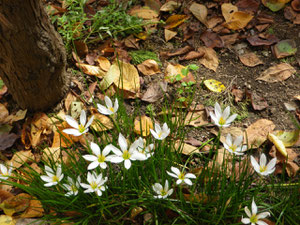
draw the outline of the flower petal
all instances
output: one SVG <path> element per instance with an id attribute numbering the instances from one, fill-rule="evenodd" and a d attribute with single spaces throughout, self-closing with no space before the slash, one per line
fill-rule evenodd
<path id="1" fill-rule="evenodd" d="M 126 169 L 129 169 L 131 166 L 131 161 L 128 159 L 127 158 L 124 162 L 124 165 Z"/>
<path id="2" fill-rule="evenodd" d="M 97 156 L 101 154 L 101 152 L 100 148 L 96 143 L 92 142 L 90 144 L 90 148 L 91 148 L 93 153 Z"/>
<path id="3" fill-rule="evenodd" d="M 118 112 L 117 111 L 119 107 L 118 100 L 116 97 L 114 105 L 114 112 Z"/>
<path id="4" fill-rule="evenodd" d="M 106 108 L 112 108 L 113 107 L 111 99 L 107 96 L 104 97 L 104 98 L 106 106 L 108 107 Z"/>
<path id="5" fill-rule="evenodd" d="M 229 124 L 235 120 L 237 116 L 237 114 L 235 114 L 231 115 L 226 121 L 226 124 Z"/>
<path id="6" fill-rule="evenodd" d="M 126 140 L 124 136 L 120 133 L 119 134 L 118 142 L 120 147 L 123 152 L 128 149 L 127 141 Z"/>
<path id="7" fill-rule="evenodd" d="M 72 127 L 76 129 L 78 129 L 79 124 L 78 123 L 75 119 L 70 116 L 66 115 L 65 118 L 66 122 Z"/>
<path id="8" fill-rule="evenodd" d="M 85 155 L 81 156 L 86 160 L 89 161 L 93 162 L 91 161 L 96 161 L 99 159 L 94 155 Z"/>
<path id="9" fill-rule="evenodd" d="M 113 163 L 119 163 L 125 160 L 122 158 L 124 157 L 118 156 L 114 155 L 116 156 L 109 156 L 108 155 L 107 160 Z"/>
<path id="10" fill-rule="evenodd" d="M 100 113 L 106 115 L 111 115 L 112 113 L 112 112 L 102 105 L 101 104 L 97 104 L 97 108 Z"/>
<path id="11" fill-rule="evenodd" d="M 78 131 L 80 130 L 70 128 L 68 129 L 64 129 L 63 132 L 70 135 L 79 136 L 83 134 Z"/>
<path id="12" fill-rule="evenodd" d="M 94 162 L 90 163 L 87 169 L 90 170 L 95 169 L 99 164 L 99 162 L 97 161 L 92 161 Z"/>
<path id="13" fill-rule="evenodd" d="M 196 179 L 196 176 L 195 175 L 191 173 L 188 173 L 184 175 L 186 176 L 184 177 L 189 178 Z"/>
<path id="14" fill-rule="evenodd" d="M 84 126 L 85 126 L 86 122 L 86 112 L 83 110 L 82 109 L 80 116 L 80 124 Z"/>
<path id="15" fill-rule="evenodd" d="M 89 120 L 85 126 L 86 129 L 91 125 L 94 119 L 94 116 L 91 116 Z"/>
<path id="16" fill-rule="evenodd" d="M 260 159 L 260 166 L 264 167 L 265 166 L 267 161 L 266 156 L 264 153 L 262 153 Z"/>
<path id="17" fill-rule="evenodd" d="M 253 166 L 255 171 L 259 173 L 260 173 L 260 166 L 259 165 L 253 156 L 250 156 L 252 166 Z"/>
<path id="18" fill-rule="evenodd" d="M 176 174 L 166 171 L 168 175 L 169 175 L 175 178 L 178 178 L 178 174 L 177 176 Z"/>
<path id="19" fill-rule="evenodd" d="M 192 185 L 192 181 L 189 179 L 184 179 L 184 182 L 188 185 Z"/>
<path id="20" fill-rule="evenodd" d="M 277 161 L 277 158 L 276 157 L 271 160 L 270 161 L 267 165 L 266 168 L 267 166 L 267 171 L 270 171 L 274 169 Z"/>
<path id="21" fill-rule="evenodd" d="M 178 177 L 181 173 L 179 169 L 175 167 L 171 167 L 171 171 L 175 173 L 177 176 Z"/>
<path id="22" fill-rule="evenodd" d="M 252 215 L 250 211 L 247 206 L 244 208 L 246 214 L 250 219 Z"/>
<path id="23" fill-rule="evenodd" d="M 250 224 L 251 222 L 249 218 L 242 218 L 241 222 L 245 224 Z"/>
<path id="24" fill-rule="evenodd" d="M 254 198 L 251 205 L 252 213 L 253 214 L 257 214 L 257 206 L 254 200 Z"/>
<path id="25" fill-rule="evenodd" d="M 106 146 L 103 150 L 102 153 L 105 157 L 106 156 L 110 153 L 111 149 L 111 147 L 110 146 Z"/>
<path id="26" fill-rule="evenodd" d="M 262 212 L 264 213 L 259 213 L 257 216 L 258 220 L 259 219 L 265 218 L 271 215 L 270 214 L 269 212 Z"/>
<path id="27" fill-rule="evenodd" d="M 222 117 L 226 120 L 227 120 L 230 114 L 230 106 L 227 106 L 224 111 L 223 110 Z"/>

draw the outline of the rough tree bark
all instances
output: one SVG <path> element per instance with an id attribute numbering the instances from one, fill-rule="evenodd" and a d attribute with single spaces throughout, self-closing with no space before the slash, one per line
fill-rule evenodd
<path id="1" fill-rule="evenodd" d="M 40 110 L 44 110 L 52 106 L 60 100 L 63 96 L 67 86 L 66 65 L 66 53 L 61 38 L 52 25 L 43 7 L 41 0 L 0 0 L 0 76 L 3 80 L 13 98 L 21 108 L 28 109 L 33 111 Z"/>

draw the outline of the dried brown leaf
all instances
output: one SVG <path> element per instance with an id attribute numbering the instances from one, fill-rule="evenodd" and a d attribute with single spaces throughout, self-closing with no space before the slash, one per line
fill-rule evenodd
<path id="1" fill-rule="evenodd" d="M 137 66 L 138 70 L 141 72 L 145 75 L 153 75 L 161 72 L 159 68 L 159 67 L 158 63 L 155 60 L 149 59 L 147 60 L 146 60 L 142 63 L 138 65 Z"/>
<path id="2" fill-rule="evenodd" d="M 197 49 L 199 50 L 197 51 L 201 52 L 205 52 L 204 56 L 198 61 L 207 68 L 212 70 L 216 72 L 217 68 L 219 64 L 219 60 L 217 54 L 214 50 L 215 49 L 205 47 L 201 47 Z"/>
<path id="3" fill-rule="evenodd" d="M 152 119 L 144 115 L 140 117 L 139 116 L 135 118 L 134 123 L 134 131 L 135 133 L 144 137 L 148 136 L 150 133 L 150 129 L 153 129 L 153 124 Z"/>
<path id="4" fill-rule="evenodd" d="M 252 53 L 247 53 L 239 56 L 240 61 L 245 65 L 249 67 L 254 67 L 258 65 L 263 64 L 263 63 L 258 57 L 255 53 L 251 52 Z"/>
<path id="5" fill-rule="evenodd" d="M 289 64 L 285 63 L 281 63 L 271 67 L 264 71 L 256 80 L 260 80 L 265 81 L 269 83 L 272 83 L 286 80 L 287 79 L 293 74 L 297 72 L 296 71 L 294 67 L 293 67 Z"/>

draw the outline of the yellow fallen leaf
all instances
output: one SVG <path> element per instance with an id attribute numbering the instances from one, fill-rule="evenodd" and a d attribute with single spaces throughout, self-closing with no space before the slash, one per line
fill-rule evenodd
<path id="1" fill-rule="evenodd" d="M 226 22 L 229 22 L 231 20 L 233 13 L 237 12 L 238 11 L 238 7 L 233 5 L 230 3 L 223 3 L 221 6 L 221 8 L 222 14 Z"/>
<path id="2" fill-rule="evenodd" d="M 25 163 L 27 163 L 31 162 L 35 160 L 33 153 L 32 154 L 31 150 L 27 150 L 29 151 L 20 151 L 15 153 L 9 163 L 9 166 L 12 163 L 13 168 L 16 169 L 20 167 Z"/>
<path id="3" fill-rule="evenodd" d="M 290 147 L 292 146 L 299 140 L 300 136 L 300 131 L 298 128 L 297 130 L 287 131 L 279 130 L 274 132 L 274 136 L 275 134 L 283 143 L 285 147 Z"/>
<path id="4" fill-rule="evenodd" d="M 182 24 L 188 17 L 187 15 L 173 15 L 169 17 L 166 21 L 165 29 L 171 29 L 176 27 Z"/>
<path id="5" fill-rule="evenodd" d="M 205 80 L 204 83 L 205 85 L 210 91 L 215 92 L 221 92 L 225 90 L 226 89 L 224 85 L 219 81 L 212 79 L 207 79 L 209 80 Z"/>
<path id="6" fill-rule="evenodd" d="M 158 17 L 159 14 L 154 10 L 151 9 L 147 7 L 137 7 L 130 10 L 129 15 L 134 16 L 148 20 L 154 19 Z"/>
<path id="7" fill-rule="evenodd" d="M 93 113 L 94 119 L 91 125 L 91 126 L 95 131 L 100 132 L 107 130 L 113 129 L 114 125 L 110 118 L 106 116 L 99 113 L 95 113 L 94 115 Z"/>
<path id="8" fill-rule="evenodd" d="M 83 73 L 90 75 L 96 76 L 100 78 L 104 77 L 106 73 L 106 72 L 100 69 L 101 68 L 97 66 L 93 66 L 86 64 L 80 63 L 76 63 L 76 65 L 77 67 L 82 69 Z"/>
<path id="9" fill-rule="evenodd" d="M 149 135 L 150 133 L 150 129 L 153 129 L 153 124 L 152 119 L 144 115 L 140 117 L 136 117 L 134 123 L 134 130 L 136 134 L 144 136 L 144 137 Z"/>
<path id="10" fill-rule="evenodd" d="M 3 225 L 15 225 L 16 223 L 16 222 L 11 216 L 5 215 L 1 215 L 0 218 L 0 224 Z"/>
<path id="11" fill-rule="evenodd" d="M 181 3 L 178 1 L 172 1 L 172 0 L 167 2 L 161 6 L 160 11 L 166 12 L 170 11 L 174 11 L 175 10 L 181 6 Z"/>
<path id="12" fill-rule="evenodd" d="M 106 72 L 108 71 L 111 65 L 110 61 L 106 58 L 102 56 L 99 56 L 97 59 L 97 61 L 99 65 L 100 69 L 101 69 Z"/>
<path id="13" fill-rule="evenodd" d="M 175 151 L 185 155 L 190 155 L 196 153 L 200 153 L 199 149 L 196 147 L 192 145 L 185 143 L 181 143 L 180 141 L 176 141 L 175 146 Z"/>
<path id="14" fill-rule="evenodd" d="M 57 163 L 55 162 L 59 163 L 60 159 L 61 150 L 60 147 L 48 147 L 44 149 L 43 152 L 42 156 L 42 160 L 49 163 L 51 162 Z"/>
<path id="15" fill-rule="evenodd" d="M 288 155 L 285 147 L 283 143 L 278 137 L 271 133 L 268 134 L 268 139 L 272 142 L 282 155 L 286 157 L 286 159 Z"/>

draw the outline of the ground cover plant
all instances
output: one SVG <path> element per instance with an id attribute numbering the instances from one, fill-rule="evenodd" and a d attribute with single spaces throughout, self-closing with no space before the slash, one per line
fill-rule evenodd
<path id="1" fill-rule="evenodd" d="M 47 112 L 28 113 L 24 110 L 17 110 L 5 89 L 5 85 L 0 79 L 0 148 L 1 152 L 0 175 L 0 208 L 3 213 L 0 217 L 0 224 L 28 224 L 36 222 L 42 224 L 258 224 L 300 224 L 299 191 L 299 148 L 300 144 L 299 101 L 299 71 L 297 45 L 290 40 L 272 42 L 278 28 L 270 22 L 274 18 L 280 20 L 285 16 L 293 33 L 297 28 L 297 14 L 292 4 L 280 1 L 240 1 L 236 4 L 220 1 L 187 2 L 183 1 L 92 1 L 68 0 L 63 2 L 49 1 L 46 7 L 55 26 L 62 36 L 69 53 L 70 88 L 66 96 L 57 107 Z M 263 65 L 256 55 L 266 53 L 275 57 Z M 282 98 L 272 98 L 261 90 L 276 89 L 269 93 Z M 243 47 L 246 40 L 252 47 Z M 282 105 L 288 108 L 288 112 L 281 110 Z M 280 7 L 285 7 L 283 11 L 276 12 Z M 202 43 L 197 45 L 197 37 Z M 300 43 L 297 37 L 294 42 Z"/>

